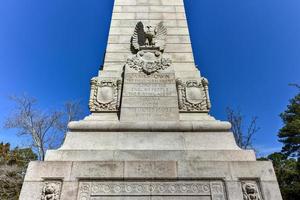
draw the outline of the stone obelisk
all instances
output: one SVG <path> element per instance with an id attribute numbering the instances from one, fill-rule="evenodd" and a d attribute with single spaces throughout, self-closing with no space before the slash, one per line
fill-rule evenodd
<path id="1" fill-rule="evenodd" d="M 91 79 L 91 92 L 89 104 L 91 114 L 81 121 L 71 122 L 64 144 L 57 150 L 48 150 L 44 162 L 31 162 L 27 171 L 20 198 L 22 200 L 128 200 L 142 200 L 146 199 L 163 200 L 274 200 L 282 200 L 274 171 L 271 162 L 258 162 L 253 151 L 240 149 L 236 144 L 228 122 L 219 121 L 209 115 L 210 103 L 207 78 L 202 77 L 194 62 L 193 55 L 183 0 L 115 0 L 104 65 L 97 76 Z"/>

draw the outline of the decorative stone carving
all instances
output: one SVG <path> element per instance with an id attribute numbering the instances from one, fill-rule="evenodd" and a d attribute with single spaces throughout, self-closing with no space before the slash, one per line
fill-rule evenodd
<path id="1" fill-rule="evenodd" d="M 172 61 L 168 58 L 163 55 L 164 54 L 157 50 L 141 50 L 135 55 L 131 58 L 127 59 L 126 66 L 140 72 L 143 72 L 148 75 L 165 69 L 171 66 Z"/>
<path id="2" fill-rule="evenodd" d="M 172 182 L 164 181 L 155 182 L 145 181 L 90 181 L 86 182 L 80 182 L 79 189 L 78 200 L 88 200 L 92 199 L 91 197 L 95 198 L 117 196 L 131 196 L 129 197 L 138 196 L 144 197 L 147 196 L 174 196 L 178 196 L 184 198 L 189 196 L 202 197 L 211 197 L 212 200 L 225 200 L 225 192 L 224 187 L 222 181 L 170 181 Z"/>
<path id="3" fill-rule="evenodd" d="M 211 192 L 212 200 L 225 200 L 226 198 L 225 196 L 224 183 L 220 181 L 212 181 L 214 182 L 210 182 L 210 186 Z"/>
<path id="4" fill-rule="evenodd" d="M 41 200 L 58 200 L 60 199 L 61 183 L 62 182 L 45 182 L 45 184 L 42 190 L 42 195 Z"/>
<path id="5" fill-rule="evenodd" d="M 163 52 L 165 48 L 167 34 L 167 30 L 162 21 L 154 28 L 151 26 L 146 26 L 146 30 L 142 22 L 138 22 L 135 28 L 134 33 L 132 37 L 131 43 L 132 51 L 135 55 L 128 59 L 125 65 L 130 68 L 138 71 L 143 72 L 148 75 L 170 67 L 172 62 L 171 59 L 164 55 Z"/>
<path id="6" fill-rule="evenodd" d="M 160 22 L 155 28 L 151 26 L 146 26 L 146 30 L 143 24 L 140 20 L 140 22 L 138 22 L 135 28 L 134 33 L 132 37 L 131 43 L 133 51 L 137 52 L 143 49 L 156 49 L 160 51 L 163 51 L 165 47 L 166 42 L 167 30 L 165 26 L 164 27 L 163 22 Z"/>
<path id="7" fill-rule="evenodd" d="M 179 99 L 179 108 L 181 112 L 209 112 L 211 105 L 209 97 L 208 86 L 208 81 L 206 78 L 202 78 L 202 80 L 190 80 L 184 81 L 180 79 L 177 79 L 178 101 Z"/>
<path id="8" fill-rule="evenodd" d="M 260 196 L 258 187 L 256 182 L 253 181 L 249 182 L 244 181 L 244 182 L 240 183 L 242 184 L 243 198 L 243 200 L 262 200 Z"/>
<path id="9" fill-rule="evenodd" d="M 118 79 L 119 80 L 113 79 L 108 79 L 102 80 L 97 77 L 93 77 L 91 81 L 91 93 L 89 103 L 89 107 L 91 112 L 115 112 L 119 110 L 121 87 L 121 85 L 122 81 Z"/>

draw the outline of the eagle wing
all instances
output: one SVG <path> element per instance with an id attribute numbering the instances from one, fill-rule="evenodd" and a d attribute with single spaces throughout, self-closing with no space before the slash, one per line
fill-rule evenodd
<path id="1" fill-rule="evenodd" d="M 162 51 L 165 49 L 167 33 L 167 28 L 164 26 L 162 21 L 156 26 L 155 31 L 155 45 L 160 48 L 161 52 Z"/>
<path id="2" fill-rule="evenodd" d="M 142 47 L 145 43 L 146 39 L 145 35 L 144 26 L 142 22 L 141 21 L 137 23 L 135 28 L 134 33 L 132 37 L 132 45 L 134 49 L 138 51 L 140 48 L 141 45 Z"/>

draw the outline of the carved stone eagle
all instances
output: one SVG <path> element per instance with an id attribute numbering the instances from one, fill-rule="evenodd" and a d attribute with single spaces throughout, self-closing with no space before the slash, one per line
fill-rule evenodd
<path id="1" fill-rule="evenodd" d="M 165 49 L 167 30 L 165 26 L 164 27 L 163 22 L 161 22 L 154 28 L 151 26 L 146 26 L 146 30 L 143 24 L 140 20 L 140 22 L 138 22 L 135 28 L 134 33 L 132 37 L 132 43 L 131 41 L 132 46 L 135 51 L 138 51 L 142 49 L 142 47 L 149 48 L 156 48 L 162 51 Z"/>

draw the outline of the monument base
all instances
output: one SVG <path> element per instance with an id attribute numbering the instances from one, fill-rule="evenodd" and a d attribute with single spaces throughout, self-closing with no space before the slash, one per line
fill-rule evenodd
<path id="1" fill-rule="evenodd" d="M 185 199 L 192 200 L 236 200 L 247 199 L 246 192 L 248 187 L 255 187 L 252 191 L 257 190 L 255 199 L 260 200 L 264 199 L 269 200 L 281 200 L 281 197 L 276 178 L 271 162 L 265 161 L 186 161 L 108 161 L 86 162 L 56 162 L 52 161 L 44 162 L 31 162 L 28 168 L 20 197 L 21 200 L 46 199 L 57 200 L 55 199 L 68 200 L 102 200 L 106 199 L 117 200 L 132 199 L 137 200 L 152 199 L 181 200 Z M 43 198 L 48 194 L 47 191 L 55 191 L 53 193 L 55 198 Z"/>
<path id="2" fill-rule="evenodd" d="M 20 200 L 119 200 L 143 200 L 147 199 L 164 200 L 252 200 L 282 200 L 273 168 L 271 162 L 257 161 L 253 150 L 242 150 L 236 144 L 228 122 L 222 122 L 215 119 L 196 121 L 162 122 L 141 122 L 133 123 L 127 122 L 91 120 L 96 118 L 92 117 L 78 122 L 73 122 L 69 124 L 70 131 L 67 135 L 63 145 L 57 150 L 48 150 L 46 155 L 45 162 L 31 162 L 27 170 L 21 194 Z"/>
<path id="3" fill-rule="evenodd" d="M 146 161 L 172 161 L 186 160 L 209 161 L 256 161 L 254 150 L 242 150 L 237 146 L 228 122 L 213 120 L 169 122 L 139 122 L 133 123 L 129 122 L 109 121 L 83 120 L 78 122 L 72 122 L 69 124 L 70 132 L 67 133 L 64 143 L 58 150 L 47 150 L 45 161 Z"/>

